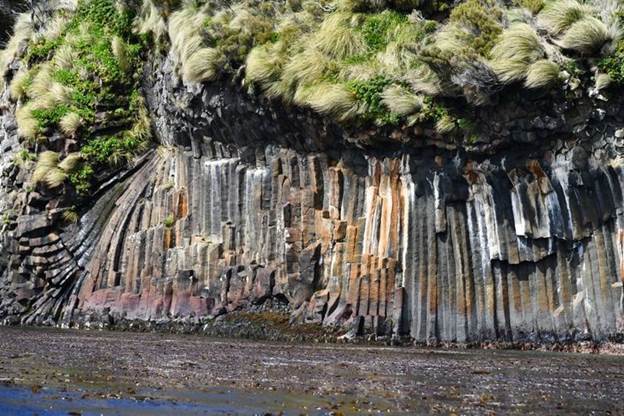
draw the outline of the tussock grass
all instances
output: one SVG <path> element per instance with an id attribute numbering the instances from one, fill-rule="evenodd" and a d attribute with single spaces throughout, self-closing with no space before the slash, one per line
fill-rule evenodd
<path id="1" fill-rule="evenodd" d="M 15 74 L 12 80 L 9 88 L 11 100 L 17 101 L 22 98 L 26 96 L 26 90 L 30 81 L 30 75 L 28 71 L 22 69 Z"/>
<path id="2" fill-rule="evenodd" d="M 146 0 L 142 3 L 138 18 L 135 22 L 135 32 L 141 35 L 151 34 L 155 42 L 158 44 L 162 43 L 167 33 L 167 25 L 164 20 L 159 9 L 157 7 L 152 0 Z"/>
<path id="3" fill-rule="evenodd" d="M 22 13 L 16 18 L 16 22 L 13 30 L 13 34 L 5 46 L 3 50 L 0 51 L 0 89 L 4 87 L 4 76 L 9 65 L 14 61 L 21 49 L 32 36 L 33 34 L 33 25 L 30 13 Z"/>
<path id="4" fill-rule="evenodd" d="M 590 5 L 586 4 L 582 4 L 575 0 L 559 0 L 548 4 L 538 15 L 538 21 L 541 26 L 553 35 L 559 35 L 571 27 L 576 22 L 586 17 L 591 16 L 594 12 L 594 8 Z"/>
<path id="5" fill-rule="evenodd" d="M 150 140 L 152 135 L 151 124 L 151 120 L 143 97 L 139 97 L 137 104 L 138 110 L 136 119 L 128 135 L 141 144 L 138 150 L 143 150 L 146 148 L 149 138 Z"/>
<path id="6" fill-rule="evenodd" d="M 422 96 L 417 95 L 398 85 L 394 84 L 387 87 L 384 90 L 382 94 L 382 102 L 391 112 L 403 116 L 409 115 L 418 111 L 423 107 L 424 99 Z"/>
<path id="7" fill-rule="evenodd" d="M 75 136 L 78 130 L 82 125 L 83 121 L 79 114 L 71 112 L 62 117 L 59 123 L 59 127 L 63 133 L 71 137 Z"/>
<path id="8" fill-rule="evenodd" d="M 184 82 L 196 82 L 212 78 L 215 67 L 215 54 L 209 48 L 205 48 L 204 41 L 202 37 L 202 28 L 208 15 L 203 9 L 197 9 L 195 4 L 188 4 L 182 9 L 172 14 L 169 20 L 168 31 L 171 42 L 171 46 L 177 59 Z M 196 53 L 200 56 L 195 57 Z"/>
<path id="9" fill-rule="evenodd" d="M 596 75 L 595 84 L 595 88 L 598 90 L 602 90 L 608 88 L 612 82 L 611 76 L 608 74 L 604 73 L 600 73 Z"/>
<path id="10" fill-rule="evenodd" d="M 47 95 L 52 97 L 56 105 L 57 104 L 66 104 L 70 103 L 72 98 L 71 96 L 72 90 L 68 87 L 63 85 L 58 82 L 53 82 L 50 87 L 49 93 Z"/>
<path id="11" fill-rule="evenodd" d="M 356 64 L 349 65 L 341 68 L 339 74 L 339 78 L 352 81 L 366 81 L 374 78 L 382 72 L 382 68 L 378 61 L 374 60 L 373 61 Z"/>
<path id="12" fill-rule="evenodd" d="M 83 159 L 80 153 L 70 153 L 58 164 L 58 168 L 68 173 L 73 171 L 77 168 L 79 164 Z"/>
<path id="13" fill-rule="evenodd" d="M 58 188 L 65 183 L 69 183 L 83 197 L 97 181 L 96 173 L 111 166 L 111 160 L 122 156 L 128 160 L 146 148 L 151 132 L 149 116 L 140 97 L 138 71 L 143 45 L 138 37 L 132 34 L 131 20 L 133 14 L 125 0 L 81 0 L 74 14 L 63 12 L 48 20 L 34 33 L 28 19 L 24 17 L 19 21 L 30 24 L 26 35 L 16 36 L 12 43 L 17 44 L 17 37 L 22 39 L 15 56 L 19 58 L 26 40 L 30 40 L 25 57 L 19 63 L 20 71 L 13 76 L 14 84 L 11 92 L 14 98 L 19 100 L 16 112 L 19 137 L 46 148 L 45 138 L 55 139 L 59 131 L 71 138 L 80 146 L 80 153 L 71 154 L 60 161 L 60 155 L 53 152 L 43 152 L 39 158 L 34 175 L 34 183 L 44 183 L 48 188 Z M 1 51 L 3 62 L 13 51 Z M 80 129 L 84 124 L 94 124 L 90 128 Z M 62 143 L 53 145 L 58 149 Z M 105 135 L 101 127 L 107 128 Z"/>
<path id="14" fill-rule="evenodd" d="M 68 209 L 64 211 L 63 210 L 62 216 L 63 220 L 67 223 L 69 224 L 73 224 L 78 222 L 80 218 L 79 213 L 74 209 Z"/>
<path id="15" fill-rule="evenodd" d="M 275 82 L 278 81 L 282 71 L 282 69 L 286 62 L 286 56 L 282 53 L 277 45 L 263 45 L 252 50 L 247 57 L 246 64 L 246 79 L 252 82 L 256 82 L 262 85 L 267 89 Z"/>
<path id="16" fill-rule="evenodd" d="M 336 59 L 342 60 L 350 56 L 361 54 L 366 52 L 366 46 L 363 40 L 355 31 L 353 22 L 354 18 L 352 14 L 344 12 L 336 12 L 325 19 L 321 25 L 320 30 L 314 34 L 310 40 L 310 44 L 315 46 L 330 57 Z"/>
<path id="17" fill-rule="evenodd" d="M 117 59 L 119 66 L 123 72 L 127 72 L 130 67 L 128 52 L 128 47 L 124 40 L 121 37 L 114 35 L 111 40 L 111 49 L 115 58 Z"/>
<path id="18" fill-rule="evenodd" d="M 284 65 L 283 71 L 281 75 L 283 80 L 289 85 L 308 84 L 316 82 L 322 78 L 327 69 L 331 66 L 332 62 L 327 56 L 316 49 L 312 48 L 304 51 L 299 54 L 294 56 L 288 63 Z"/>
<path id="19" fill-rule="evenodd" d="M 50 151 L 45 151 L 41 153 L 40 152 L 31 181 L 35 184 L 43 183 L 50 188 L 57 188 L 65 182 L 67 175 L 63 170 L 59 168 L 60 156 L 58 153 Z"/>
<path id="20" fill-rule="evenodd" d="M 32 100 L 29 103 L 33 110 L 50 110 L 62 104 L 69 104 L 72 98 L 70 89 L 55 81 L 51 81 L 49 88 L 43 95 L 31 95 Z"/>
<path id="21" fill-rule="evenodd" d="M 215 79 L 218 72 L 218 62 L 221 55 L 215 48 L 202 48 L 189 57 L 185 62 L 182 69 L 182 78 L 185 83 L 198 83 Z"/>
<path id="22" fill-rule="evenodd" d="M 53 59 L 54 66 L 58 69 L 68 69 L 72 67 L 78 57 L 74 49 L 71 45 L 65 44 L 60 46 L 57 50 Z"/>
<path id="23" fill-rule="evenodd" d="M 526 78 L 524 84 L 528 88 L 542 88 L 550 85 L 558 81 L 560 77 L 560 67 L 555 63 L 546 59 L 543 59 L 535 62 L 528 67 Z"/>
<path id="24" fill-rule="evenodd" d="M 70 174 L 76 171 L 80 166 L 84 159 L 80 153 L 69 153 L 62 161 L 59 153 L 51 151 L 45 151 L 39 154 L 32 177 L 32 183 L 37 184 L 42 183 L 50 189 L 54 189 L 59 187 L 65 183 L 68 179 Z"/>
<path id="25" fill-rule="evenodd" d="M 443 90 L 442 84 L 437 74 L 427 65 L 422 65 L 408 74 L 405 78 L 414 92 L 430 96 L 438 96 Z"/>
<path id="26" fill-rule="evenodd" d="M 35 141 L 39 133 L 39 129 L 38 122 L 32 114 L 32 110 L 31 105 L 27 104 L 22 106 L 17 109 L 15 114 L 18 127 L 17 129 L 19 137 L 31 142 Z"/>
<path id="27" fill-rule="evenodd" d="M 526 24 L 522 23 L 518 23 L 503 32 L 497 44 L 492 50 L 492 67 L 501 81 L 507 83 L 521 80 L 525 78 L 530 64 L 544 57 L 545 55 L 545 50 L 539 37 L 533 28 Z"/>
<path id="28" fill-rule="evenodd" d="M 316 111 L 322 114 L 333 117 L 338 120 L 343 121 L 351 119 L 357 115 L 358 111 L 358 103 L 355 96 L 346 86 L 339 84 L 335 84 L 323 83 L 310 88 L 306 91 L 304 100 L 306 104 Z"/>
<path id="29" fill-rule="evenodd" d="M 611 168 L 618 170 L 624 168 L 624 156 L 619 155 L 609 161 L 608 164 Z"/>
<path id="30" fill-rule="evenodd" d="M 517 0 L 516 3 L 525 9 L 531 12 L 531 14 L 536 15 L 544 8 L 545 4 L 544 0 Z"/>
<path id="31" fill-rule="evenodd" d="M 64 14 L 59 14 L 57 13 L 50 21 L 46 22 L 45 28 L 38 36 L 43 39 L 49 42 L 58 39 L 62 35 L 64 31 L 66 26 L 70 19 L 68 15 Z"/>
<path id="32" fill-rule="evenodd" d="M 376 55 L 376 59 L 382 72 L 387 75 L 398 79 L 411 70 L 414 63 L 418 61 L 418 57 L 413 51 L 412 46 L 416 43 L 410 43 L 392 42 L 387 45 L 386 49 L 380 52 Z"/>
<path id="33" fill-rule="evenodd" d="M 483 105 L 506 84 L 521 81 L 526 88 L 542 88 L 555 85 L 566 63 L 584 58 L 580 54 L 592 56 L 608 53 L 606 42 L 619 38 L 620 22 L 613 18 L 620 7 L 618 0 L 516 0 L 509 2 L 494 0 L 467 0 L 450 4 L 448 19 L 427 20 L 421 13 L 404 13 L 416 5 L 428 17 L 437 6 L 420 0 L 387 3 L 382 0 L 340 0 L 336 2 L 258 2 L 254 0 L 240 0 L 228 5 L 200 0 L 169 2 L 142 0 L 139 14 L 132 27 L 133 33 L 150 34 L 160 48 L 168 34 L 175 71 L 185 85 L 217 80 L 221 75 L 230 74 L 237 82 L 244 73 L 244 82 L 256 86 L 269 98 L 278 98 L 289 104 L 307 106 L 322 114 L 340 121 L 393 126 L 401 118 L 432 123 L 443 135 L 467 126 L 450 115 L 458 113 L 439 97 L 463 97 L 469 105 Z M 14 100 L 31 99 L 22 115 L 26 133 L 32 138 L 38 130 L 29 128 L 33 110 L 49 110 L 65 102 L 93 79 L 88 69 L 73 65 L 85 52 L 76 53 L 76 45 L 96 40 L 92 35 L 94 22 L 81 23 L 65 33 L 66 22 L 59 18 L 45 31 L 51 36 L 66 36 L 44 59 L 44 52 L 32 60 L 35 64 L 52 56 L 52 62 L 40 64 L 27 76 L 19 74 L 11 91 Z M 94 117 L 67 104 L 60 112 L 33 112 L 45 134 L 58 128 L 69 137 L 90 132 L 79 128 Z M 113 55 L 121 77 L 132 79 L 131 69 L 139 59 L 130 32 L 127 28 L 125 34 L 111 33 L 106 37 L 110 50 L 99 52 Z M 137 115 L 135 107 L 131 126 L 121 138 L 95 138 L 91 158 L 111 144 L 120 147 L 117 156 L 125 154 L 124 141 L 151 135 L 149 118 Z M 72 89 L 55 84 L 59 72 L 67 79 L 73 80 Z M 112 7 L 126 8 L 122 0 Z M 513 3 L 514 10 L 505 9 Z"/>
<path id="34" fill-rule="evenodd" d="M 558 40 L 558 45 L 565 49 L 571 49 L 581 53 L 590 54 L 601 49 L 604 44 L 612 40 L 611 33 L 605 24 L 600 20 L 594 17 L 587 16 L 572 24 L 562 37 Z"/>
<path id="35" fill-rule="evenodd" d="M 443 134 L 450 134 L 455 130 L 457 126 L 455 120 L 449 115 L 445 114 L 436 121 L 435 128 L 438 133 Z"/>
<path id="36" fill-rule="evenodd" d="M 448 24 L 442 28 L 439 32 L 436 33 L 434 46 L 440 51 L 441 56 L 445 57 L 458 56 L 464 55 L 467 50 L 467 46 L 463 40 L 462 42 L 462 37 L 464 37 L 464 31 L 458 24 Z"/>
<path id="37" fill-rule="evenodd" d="M 27 93 L 30 98 L 34 99 L 45 96 L 49 93 L 51 87 L 54 82 L 50 65 L 46 63 L 41 65 L 36 69 L 35 68 L 36 73 L 32 81 L 27 90 Z"/>

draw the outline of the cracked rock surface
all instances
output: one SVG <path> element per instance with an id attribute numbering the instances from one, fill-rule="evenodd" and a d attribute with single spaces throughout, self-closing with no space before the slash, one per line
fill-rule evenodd
<path id="1" fill-rule="evenodd" d="M 571 106 L 543 103 L 548 97 L 535 97 L 534 106 L 502 105 L 496 114 L 480 114 L 491 135 L 470 149 L 423 140 L 419 146 L 393 144 L 389 137 L 363 144 L 339 127 L 304 111 L 290 109 L 250 96 L 231 84 L 186 89 L 172 72 L 169 58 L 153 58 L 145 72 L 144 89 L 160 147 L 145 154 L 131 169 L 116 174 L 94 194 L 91 205 L 77 224 L 61 227 L 58 220 L 62 210 L 55 209 L 40 195 L 20 189 L 24 179 L 10 161 L 19 148 L 11 106 L 4 92 L 0 116 L 0 206 L 15 219 L 4 226 L 0 241 L 0 316 L 6 323 L 89 324 L 94 322 L 178 320 L 197 323 L 234 311 L 278 310 L 290 313 L 292 323 L 313 323 L 349 329 L 352 334 L 409 336 L 420 342 L 514 341 L 536 342 L 621 340 L 624 330 L 624 239 L 623 100 L 616 97 L 606 104 L 590 102 Z"/>

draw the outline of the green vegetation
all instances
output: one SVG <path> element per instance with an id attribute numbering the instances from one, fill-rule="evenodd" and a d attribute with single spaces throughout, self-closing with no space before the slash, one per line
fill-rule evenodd
<path id="1" fill-rule="evenodd" d="M 515 5 L 519 6 L 531 12 L 531 14 L 535 15 L 539 13 L 544 7 L 545 5 L 545 1 L 543 0 L 515 0 Z"/>
<path id="2" fill-rule="evenodd" d="M 382 95 L 384 90 L 391 82 L 390 80 L 381 76 L 376 77 L 368 80 L 352 80 L 347 85 L 348 89 L 353 93 L 358 101 L 366 104 L 366 109 L 364 115 L 374 121 L 381 125 L 388 124 L 396 124 L 399 120 L 399 115 L 391 113 L 386 105 L 384 104 Z"/>
<path id="3" fill-rule="evenodd" d="M 498 37 L 502 31 L 502 26 L 501 22 L 503 15 L 501 9 L 497 7 L 493 0 L 467 0 L 454 8 L 451 13 L 449 20 L 451 24 L 458 24 L 464 29 L 462 32 L 462 42 L 482 56 L 487 56 L 496 43 Z"/>
<path id="4" fill-rule="evenodd" d="M 71 16 L 61 10 L 39 34 L 30 37 L 27 52 L 22 61 L 24 66 L 13 78 L 10 88 L 11 98 L 18 102 L 17 118 L 19 135 L 32 145 L 36 143 L 45 149 L 49 137 L 60 134 L 79 143 L 79 152 L 65 156 L 44 150 L 39 156 L 32 183 L 41 183 L 51 190 L 69 184 L 81 195 L 89 194 L 97 172 L 121 166 L 147 147 L 150 137 L 150 121 L 139 90 L 142 62 L 141 54 L 143 46 L 140 40 L 132 31 L 135 17 L 133 10 L 123 2 L 112 0 L 81 0 L 76 11 Z"/>
<path id="5" fill-rule="evenodd" d="M 150 145 L 150 119 L 138 88 L 145 46 L 172 57 L 175 72 L 186 86 L 210 82 L 240 82 L 250 94 L 261 94 L 290 106 L 307 107 L 353 130 L 373 126 L 393 128 L 421 124 L 446 136 L 463 137 L 467 144 L 476 140 L 475 126 L 470 119 L 470 107 L 490 104 L 508 86 L 515 85 L 530 89 L 571 89 L 570 84 L 593 82 L 598 90 L 624 84 L 623 8 L 617 0 L 465 0 L 457 2 L 442 0 L 333 0 L 307 1 L 241 0 L 230 3 L 203 0 L 80 0 L 76 12 L 59 12 L 40 30 L 35 30 L 28 14 L 19 16 L 14 35 L 0 54 L 0 79 L 10 79 L 9 95 L 17 104 L 18 133 L 32 149 L 41 149 L 33 181 L 54 189 L 68 186 L 86 196 L 98 180 L 114 169 L 122 168 Z M 48 154 L 49 139 L 60 135 L 72 143 L 74 154 Z"/>
<path id="6" fill-rule="evenodd" d="M 65 222 L 70 224 L 75 223 L 77 223 L 80 217 L 78 212 L 75 206 L 67 209 L 62 213 L 62 217 Z"/>
<path id="7" fill-rule="evenodd" d="M 539 60 L 545 58 L 546 54 L 544 46 L 537 32 L 527 24 L 523 23 L 518 23 L 503 32 L 500 40 L 492 51 L 492 66 L 501 81 L 507 83 L 519 81 L 525 78 L 528 73 L 530 65 Z"/>
<path id="8" fill-rule="evenodd" d="M 39 154 L 39 155 L 33 175 L 33 184 L 43 183 L 48 187 L 52 189 L 57 188 L 64 184 L 69 174 L 73 173 L 81 163 L 83 157 L 77 153 L 68 154 L 66 158 L 61 161 L 58 153 L 50 151 L 45 151 Z"/>
<path id="9" fill-rule="evenodd" d="M 163 221 L 163 225 L 167 228 L 172 228 L 175 224 L 175 219 L 174 215 L 170 213 L 167 216 Z"/>
<path id="10" fill-rule="evenodd" d="M 397 29 L 407 22 L 407 16 L 394 11 L 387 10 L 378 14 L 366 15 L 360 29 L 363 39 L 370 52 L 376 52 L 385 49 L 392 40 L 396 34 Z"/>
<path id="11" fill-rule="evenodd" d="M 601 71 L 605 72 L 609 76 L 610 80 L 619 85 L 624 85 L 624 41 L 620 41 L 617 46 L 614 52 L 608 56 L 604 57 L 599 63 L 598 65 Z"/>

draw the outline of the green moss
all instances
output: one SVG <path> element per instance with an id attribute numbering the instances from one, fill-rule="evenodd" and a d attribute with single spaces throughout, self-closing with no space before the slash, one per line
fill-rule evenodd
<path id="1" fill-rule="evenodd" d="M 347 84 L 348 89 L 354 93 L 358 101 L 365 105 L 366 110 L 364 114 L 365 119 L 374 122 L 379 125 L 383 125 L 396 124 L 399 120 L 399 116 L 390 112 L 382 102 L 382 91 L 393 81 L 382 76 L 378 76 L 372 79 L 364 81 L 356 80 L 349 81 Z"/>
<path id="2" fill-rule="evenodd" d="M 32 110 L 32 115 L 38 122 L 40 129 L 44 129 L 50 127 L 56 126 L 60 122 L 61 118 L 67 114 L 70 110 L 70 107 L 66 105 L 59 105 L 51 109 L 36 109 Z"/>
<path id="3" fill-rule="evenodd" d="M 141 75 L 143 42 L 131 33 L 134 14 L 131 8 L 120 7 L 115 0 L 80 0 L 77 10 L 62 31 L 61 36 L 53 41 L 43 41 L 29 50 L 33 61 L 51 60 L 52 80 L 66 87 L 70 93 L 67 100 L 52 108 L 42 107 L 33 102 L 32 115 L 43 134 L 50 135 L 59 129 L 59 121 L 70 112 L 79 115 L 84 127 L 76 132 L 79 149 L 85 160 L 77 171 L 70 174 L 69 181 L 79 194 L 88 194 L 99 171 L 117 167 L 131 159 L 146 147 L 149 122 L 145 121 L 146 113 L 139 91 Z M 55 55 L 61 44 L 64 50 L 63 66 L 56 66 Z M 115 133 L 106 136 L 94 135 L 98 130 L 112 128 Z M 123 56 L 113 50 L 113 40 L 123 47 Z M 66 58 L 68 51 L 73 59 Z"/>
<path id="4" fill-rule="evenodd" d="M 404 15 L 392 10 L 386 10 L 377 14 L 366 15 L 363 23 L 359 29 L 368 48 L 372 51 L 378 51 L 384 49 L 392 39 L 396 29 L 400 25 L 407 22 L 407 17 Z"/>
<path id="5" fill-rule="evenodd" d="M 89 140 L 81 149 L 82 155 L 89 161 L 98 164 L 106 166 L 113 164 L 118 164 L 125 159 L 131 159 L 135 151 L 140 145 L 136 139 L 127 134 L 120 134 L 122 135 L 100 137 Z"/>
<path id="6" fill-rule="evenodd" d="M 422 123 L 430 123 L 434 124 L 444 119 L 450 119 L 454 120 L 458 127 L 464 126 L 465 127 L 469 125 L 469 120 L 465 119 L 455 119 L 450 113 L 449 109 L 443 104 L 431 97 L 425 97 L 423 101 L 423 105 L 419 113 L 416 117 L 416 121 Z"/>
<path id="7" fill-rule="evenodd" d="M 172 228 L 175 223 L 175 219 L 174 215 L 170 213 L 170 214 L 164 219 L 163 224 L 166 228 Z"/>
<path id="8" fill-rule="evenodd" d="M 69 181 L 77 192 L 84 195 L 90 192 L 95 172 L 92 166 L 84 162 L 81 166 L 69 175 Z"/>
<path id="9" fill-rule="evenodd" d="M 40 41 L 31 43 L 28 47 L 27 54 L 25 58 L 27 62 L 31 64 L 36 62 L 49 59 L 50 55 L 62 44 L 63 38 L 51 39 L 53 40 L 45 39 L 41 39 Z"/>
<path id="10" fill-rule="evenodd" d="M 502 32 L 502 26 L 500 22 L 502 18 L 502 12 L 492 0 L 467 0 L 453 9 L 450 16 L 450 22 L 458 24 L 467 29 L 463 41 L 470 47 L 482 56 L 487 56 L 495 44 L 498 37 Z"/>
<path id="11" fill-rule="evenodd" d="M 75 16 L 70 26 L 71 29 L 80 22 L 90 22 L 95 24 L 102 28 L 106 28 L 107 33 L 118 35 L 126 39 L 131 36 L 132 25 L 135 14 L 133 8 L 128 7 L 120 8 L 116 7 L 116 2 L 113 0 L 80 0 Z"/>
<path id="12" fill-rule="evenodd" d="M 624 85 L 624 41 L 620 41 L 618 44 L 614 53 L 604 58 L 599 61 L 598 66 L 600 70 L 608 74 L 613 82 L 619 85 Z"/>

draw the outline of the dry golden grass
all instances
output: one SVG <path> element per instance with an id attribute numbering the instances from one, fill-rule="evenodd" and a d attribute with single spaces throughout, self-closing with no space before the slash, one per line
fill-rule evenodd
<path id="1" fill-rule="evenodd" d="M 338 120 L 343 121 L 354 118 L 358 112 L 358 103 L 354 94 L 343 85 L 339 84 L 322 83 L 309 88 L 305 95 L 305 103 L 316 111 L 322 114 L 333 117 Z"/>
<path id="2" fill-rule="evenodd" d="M 351 13 L 337 12 L 332 14 L 323 21 L 319 29 L 311 38 L 309 45 L 317 48 L 332 58 L 341 60 L 351 56 L 366 52 L 366 46 L 361 38 L 354 29 L 354 17 Z"/>
<path id="3" fill-rule="evenodd" d="M 491 63 L 500 80 L 506 83 L 522 80 L 526 77 L 530 64 L 545 57 L 545 50 L 539 37 L 535 30 L 527 24 L 521 23 L 517 23 L 512 26 L 503 32 L 498 42 L 491 52 L 492 58 Z"/>
<path id="4" fill-rule="evenodd" d="M 75 136 L 78 130 L 82 125 L 83 121 L 80 116 L 76 112 L 71 112 L 67 114 L 60 120 L 59 125 L 60 128 L 63 133 L 71 137 Z"/>
<path id="5" fill-rule="evenodd" d="M 393 113 L 404 116 L 412 114 L 421 109 L 423 105 L 423 97 L 415 94 L 400 86 L 392 84 L 384 89 L 382 96 L 382 103 Z"/>
<path id="6" fill-rule="evenodd" d="M 39 133 L 39 129 L 37 120 L 33 117 L 31 105 L 27 104 L 22 106 L 17 109 L 15 114 L 18 127 L 18 136 L 28 141 L 35 141 Z"/>
<path id="7" fill-rule="evenodd" d="M 586 4 L 582 4 L 575 0 L 561 0 L 548 3 L 538 16 L 538 23 L 551 34 L 556 35 L 560 35 L 576 22 L 581 19 L 587 16 L 591 16 L 594 12 L 593 6 Z"/>
<path id="8" fill-rule="evenodd" d="M 26 95 L 26 91 L 27 83 L 29 79 L 29 75 L 28 71 L 22 69 L 14 75 L 9 88 L 11 100 L 17 101 L 22 98 Z"/>
<path id="9" fill-rule="evenodd" d="M 560 67 L 555 63 L 546 59 L 543 59 L 535 62 L 528 67 L 526 78 L 524 84 L 528 88 L 542 88 L 551 85 L 559 80 L 560 76 Z"/>
<path id="10" fill-rule="evenodd" d="M 587 16 L 572 24 L 569 28 L 559 40 L 558 45 L 565 49 L 571 49 L 581 53 L 590 54 L 600 50 L 604 44 L 612 40 L 611 33 L 605 24 L 600 20 L 594 17 Z"/>

